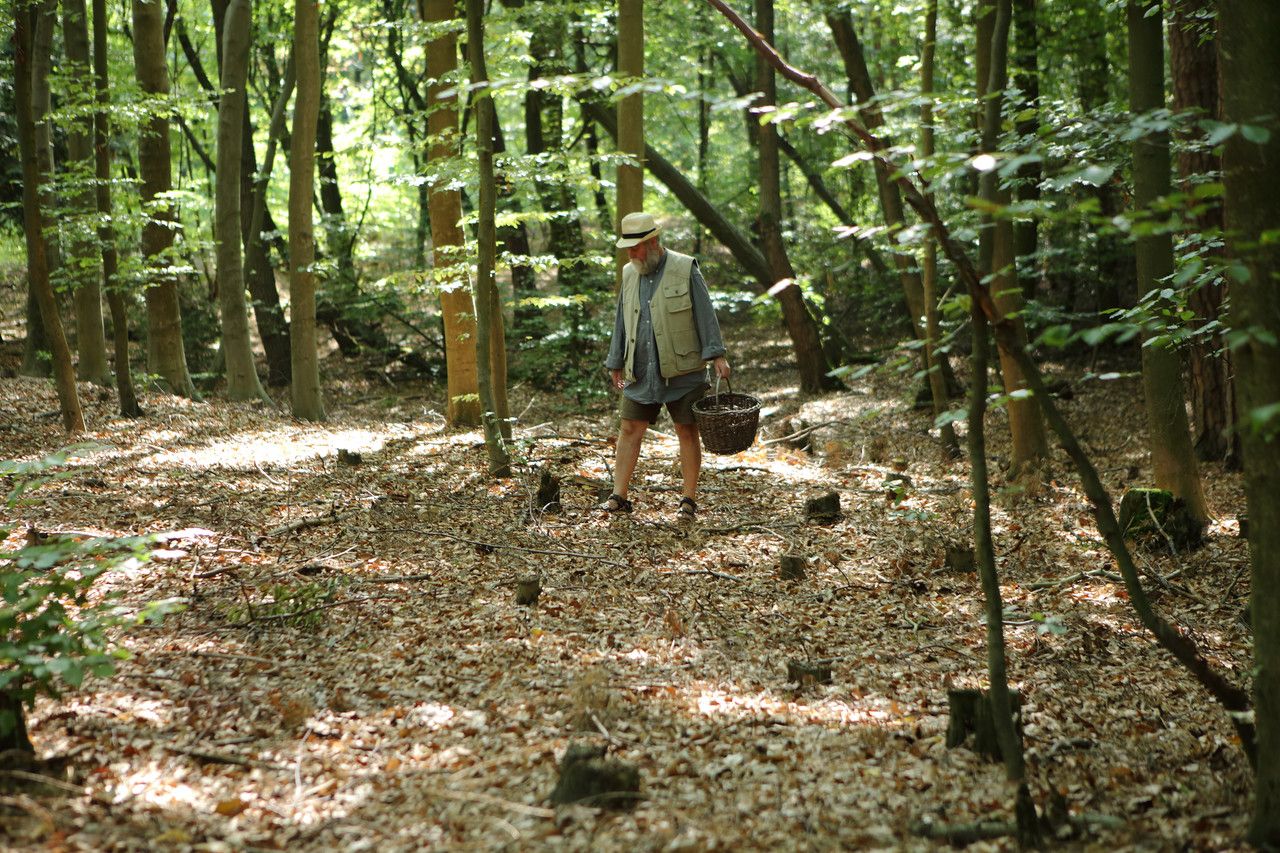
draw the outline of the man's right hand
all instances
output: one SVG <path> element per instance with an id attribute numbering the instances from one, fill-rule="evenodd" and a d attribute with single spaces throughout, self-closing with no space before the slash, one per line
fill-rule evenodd
<path id="1" fill-rule="evenodd" d="M 620 390 L 624 388 L 626 384 L 623 370 L 619 369 L 611 369 L 610 371 L 611 379 L 613 387 Z"/>

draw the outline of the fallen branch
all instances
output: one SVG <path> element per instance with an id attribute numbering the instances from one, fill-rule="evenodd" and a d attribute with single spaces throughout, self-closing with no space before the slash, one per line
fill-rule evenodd
<path id="1" fill-rule="evenodd" d="M 264 538 L 269 538 L 331 523 L 345 520 L 355 515 L 355 511 L 345 513 L 331 513 L 327 515 L 298 520 L 276 528 L 264 534 Z"/>
<path id="2" fill-rule="evenodd" d="M 759 442 L 764 446 L 768 446 L 789 441 L 793 441 L 810 435 L 820 429 L 838 424 L 845 423 L 847 419 L 837 419 L 802 428 L 788 435 L 766 440 Z"/>
<path id="3" fill-rule="evenodd" d="M 290 768 L 274 764 L 229 753 L 223 753 L 165 744 L 164 748 L 172 752 L 206 762 L 276 770 L 286 770 Z"/>
<path id="4" fill-rule="evenodd" d="M 705 575 L 723 579 L 741 582 L 743 579 L 737 576 L 712 570 L 685 570 L 681 574 L 690 575 Z"/>
<path id="5" fill-rule="evenodd" d="M 1033 590 L 1051 588 L 1069 585 L 1085 579 L 1102 578 L 1115 583 L 1123 583 L 1123 578 L 1117 574 L 1100 569 L 1087 571 L 1082 571 L 1061 579 L 1051 580 L 1046 579 L 1028 583 L 1026 587 Z"/>

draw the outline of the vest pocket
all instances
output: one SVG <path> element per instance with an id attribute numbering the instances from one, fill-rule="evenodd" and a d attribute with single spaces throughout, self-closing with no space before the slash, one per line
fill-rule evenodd
<path id="1" fill-rule="evenodd" d="M 697 369 L 702 366 L 700 342 L 696 330 L 681 330 L 672 335 L 672 342 L 676 357 L 676 368 L 679 373 L 686 373 Z"/>

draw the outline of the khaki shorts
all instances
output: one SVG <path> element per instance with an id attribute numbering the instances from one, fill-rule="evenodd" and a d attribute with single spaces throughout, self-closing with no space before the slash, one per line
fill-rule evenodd
<path id="1" fill-rule="evenodd" d="M 680 398 L 665 404 L 674 424 L 694 424 L 693 404 L 703 397 L 710 388 L 709 384 L 704 383 L 696 387 Z M 651 425 L 656 423 L 660 412 L 664 404 L 641 404 L 624 395 L 619 406 L 620 417 L 624 419 L 646 421 Z"/>

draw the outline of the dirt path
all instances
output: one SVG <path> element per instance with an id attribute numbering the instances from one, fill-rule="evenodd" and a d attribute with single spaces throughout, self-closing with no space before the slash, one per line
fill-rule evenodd
<path id="1" fill-rule="evenodd" d="M 156 398 L 145 422 L 114 421 L 105 400 L 90 402 L 102 449 L 83 451 L 69 479 L 43 487 L 19 516 L 44 530 L 185 531 L 147 566 L 113 581 L 131 597 L 185 596 L 187 611 L 128 638 L 135 655 L 112 681 L 94 681 L 59 703 L 41 702 L 30 722 L 40 752 L 71 755 L 74 793 L 29 792 L 30 805 L 1 803 L 0 841 L 14 848 L 384 850 L 427 848 L 755 849 L 928 847 L 906 831 L 917 818 L 953 822 L 1010 817 L 1012 804 L 1000 768 L 944 744 L 947 686 L 981 685 L 986 669 L 978 578 L 947 571 L 942 554 L 968 528 L 965 466 L 939 464 L 922 415 L 904 408 L 890 379 L 870 379 L 855 391 L 799 405 L 784 387 L 766 393 L 766 428 L 778 435 L 784 410 L 819 425 L 812 454 L 775 444 L 708 461 L 697 525 L 678 526 L 674 439 L 648 444 L 635 480 L 636 515 L 611 520 L 594 510 L 594 481 L 606 481 L 612 425 L 604 408 L 569 417 L 532 406 L 516 439 L 526 465 L 512 481 L 489 482 L 479 435 L 445 431 L 427 399 L 351 388 L 326 426 L 302 426 L 268 411 Z M 1092 835 L 1099 846 L 1224 848 L 1243 833 L 1250 777 L 1224 716 L 1140 630 L 1119 586 L 1100 576 L 1037 589 L 1031 585 L 1109 567 L 1073 478 L 1062 475 L 1034 495 L 1004 494 L 995 521 L 1009 630 L 1010 677 L 1022 691 L 1029 771 L 1038 803 L 1057 789 L 1075 814 L 1109 814 L 1119 826 Z M 1247 631 L 1237 618 L 1247 587 L 1246 553 L 1235 531 L 1239 483 L 1212 470 L 1206 478 L 1217 515 L 1208 547 L 1187 557 L 1146 556 L 1152 571 L 1177 577 L 1158 605 L 1194 633 L 1217 663 L 1242 675 L 1249 670 Z M 602 743 L 641 771 L 644 799 L 631 813 L 548 806 L 559 754 L 576 739 Z M 1085 386 L 1068 407 L 1115 486 L 1126 483 L 1142 449 L 1125 417 L 1134 387 L 1123 381 Z M 26 416 L 0 435 L 6 459 L 57 448 L 57 422 Z M 15 413 L 55 410 L 53 392 L 40 382 L 1 380 L 0 403 Z M 800 690 L 785 681 L 790 659 L 834 658 L 834 684 Z M 565 479 L 561 513 L 530 513 L 539 464 Z M 843 518 L 825 527 L 804 520 L 803 499 L 831 489 L 841 494 Z M 534 609 L 514 604 L 515 579 L 538 572 L 544 589 Z M 808 557 L 804 581 L 781 582 L 776 565 L 784 552 Z M 338 449 L 361 453 L 360 465 L 339 464 Z M 898 466 L 911 482 L 887 497 Z"/>

